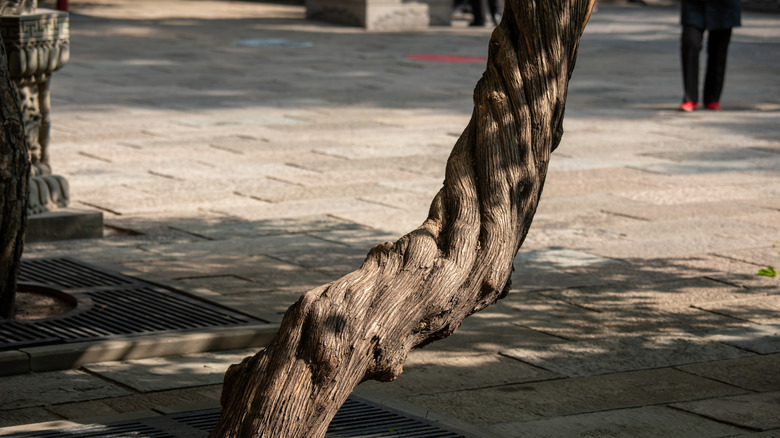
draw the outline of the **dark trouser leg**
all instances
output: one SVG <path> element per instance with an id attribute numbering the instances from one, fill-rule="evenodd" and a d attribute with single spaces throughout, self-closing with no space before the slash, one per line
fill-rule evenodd
<path id="1" fill-rule="evenodd" d="M 483 26 L 485 23 L 485 4 L 486 0 L 470 0 L 471 7 L 474 18 L 470 25 L 474 26 Z"/>
<path id="2" fill-rule="evenodd" d="M 503 1 L 497 0 L 487 0 L 490 16 L 491 14 L 491 19 L 495 25 L 498 25 L 501 16 L 503 12 Z"/>
<path id="3" fill-rule="evenodd" d="M 684 93 L 683 102 L 698 102 L 698 88 L 699 66 L 699 60 L 703 37 L 703 30 L 690 26 L 683 26 L 681 42 L 681 54 L 683 82 Z"/>
<path id="4" fill-rule="evenodd" d="M 705 79 L 703 96 L 705 104 L 719 102 L 724 83 L 727 59 L 728 48 L 731 35 L 731 29 L 723 30 L 710 30 L 708 37 L 708 50 L 707 69 Z"/>

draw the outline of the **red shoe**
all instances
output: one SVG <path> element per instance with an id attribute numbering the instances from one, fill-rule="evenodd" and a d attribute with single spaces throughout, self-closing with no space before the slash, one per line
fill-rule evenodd
<path id="1" fill-rule="evenodd" d="M 679 107 L 679 110 L 685 112 L 691 112 L 698 108 L 699 104 L 697 102 L 693 102 L 689 101 L 690 102 L 686 102 L 682 103 Z"/>
<path id="2" fill-rule="evenodd" d="M 717 102 L 713 102 L 711 103 L 707 103 L 705 106 L 705 108 L 709 110 L 713 110 L 717 111 L 722 110 L 722 106 Z"/>

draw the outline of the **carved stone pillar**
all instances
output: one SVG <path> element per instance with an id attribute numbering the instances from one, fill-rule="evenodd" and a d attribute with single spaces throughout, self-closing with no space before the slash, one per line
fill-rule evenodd
<path id="1" fill-rule="evenodd" d="M 52 175 L 48 152 L 50 133 L 50 78 L 52 73 L 62 67 L 69 59 L 69 40 L 68 13 L 50 10 L 39 10 L 29 14 L 0 16 L 0 27 L 8 56 L 10 75 L 18 87 L 32 167 L 31 196 L 28 209 L 28 214 L 40 213 L 67 206 L 69 196 L 67 183 L 64 178 Z"/>
<path id="2" fill-rule="evenodd" d="M 53 174 L 49 159 L 50 119 L 50 80 L 53 72 L 63 67 L 69 59 L 70 51 L 68 13 L 45 9 L 34 9 L 34 5 L 23 9 L 11 9 L 11 15 L 6 15 L 9 9 L 3 6 L 3 13 L 0 17 L 0 29 L 7 52 L 10 75 L 18 88 L 31 162 L 30 198 L 28 205 L 28 227 L 26 235 L 28 241 L 102 236 L 102 214 L 67 211 L 69 196 L 68 182 L 64 177 Z"/>

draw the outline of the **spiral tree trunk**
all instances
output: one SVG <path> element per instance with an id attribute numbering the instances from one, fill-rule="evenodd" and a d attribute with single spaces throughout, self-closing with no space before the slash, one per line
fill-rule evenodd
<path id="1" fill-rule="evenodd" d="M 29 170 L 30 165 L 18 94 L 15 86 L 10 77 L 4 44 L 0 35 L 0 123 L 2 127 L 0 134 L 0 318 L 10 318 L 13 314 L 19 265 L 22 254 L 27 202 Z"/>
<path id="2" fill-rule="evenodd" d="M 451 335 L 467 316 L 488 306 L 508 293 L 513 260 L 528 231 L 541 194 L 550 155 L 560 142 L 568 81 L 574 65 L 579 38 L 589 17 L 593 0 L 508 0 L 502 21 L 492 34 L 486 71 L 475 88 L 473 117 L 456 143 L 447 163 L 444 185 L 432 202 L 426 222 L 394 243 L 384 243 L 373 248 L 360 268 L 340 279 L 305 293 L 285 314 L 278 333 L 267 349 L 228 369 L 222 396 L 223 413 L 211 437 L 323 437 L 333 416 L 357 384 L 368 379 L 391 381 L 399 375 L 410 350 Z"/>

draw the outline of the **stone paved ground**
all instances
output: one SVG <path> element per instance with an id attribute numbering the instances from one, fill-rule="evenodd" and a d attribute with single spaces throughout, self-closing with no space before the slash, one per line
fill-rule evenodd
<path id="1" fill-rule="evenodd" d="M 780 16 L 746 12 L 743 26 L 734 33 L 722 112 L 677 113 L 680 86 L 677 13 L 674 8 L 604 5 L 587 26 L 570 90 L 563 143 L 555 153 L 541 205 L 525 245 L 517 257 L 513 292 L 505 300 L 468 319 L 453 337 L 411 354 L 404 374 L 393 384 L 365 383 L 363 388 L 476 425 L 506 437 L 651 437 L 780 436 L 780 297 L 778 279 L 756 275 L 763 266 L 780 267 L 780 87 Z M 408 60 L 410 53 L 485 56 L 490 29 L 469 29 L 464 18 L 449 27 L 411 33 L 373 33 L 304 20 L 301 6 L 252 2 L 98 0 L 72 3 L 72 61 L 53 79 L 53 167 L 70 181 L 74 207 L 103 210 L 107 231 L 104 239 L 29 244 L 27 257 L 67 255 L 89 262 L 107 262 L 174 280 L 190 288 L 213 291 L 213 300 L 276 320 L 300 293 L 355 269 L 373 244 L 396 238 L 420 224 L 441 181 L 448 152 L 470 116 L 472 90 L 484 64 L 443 64 Z M 123 414 L 141 416 L 216 403 L 223 371 L 250 351 L 93 364 L 75 370 L 0 377 L 0 426 Z"/>

